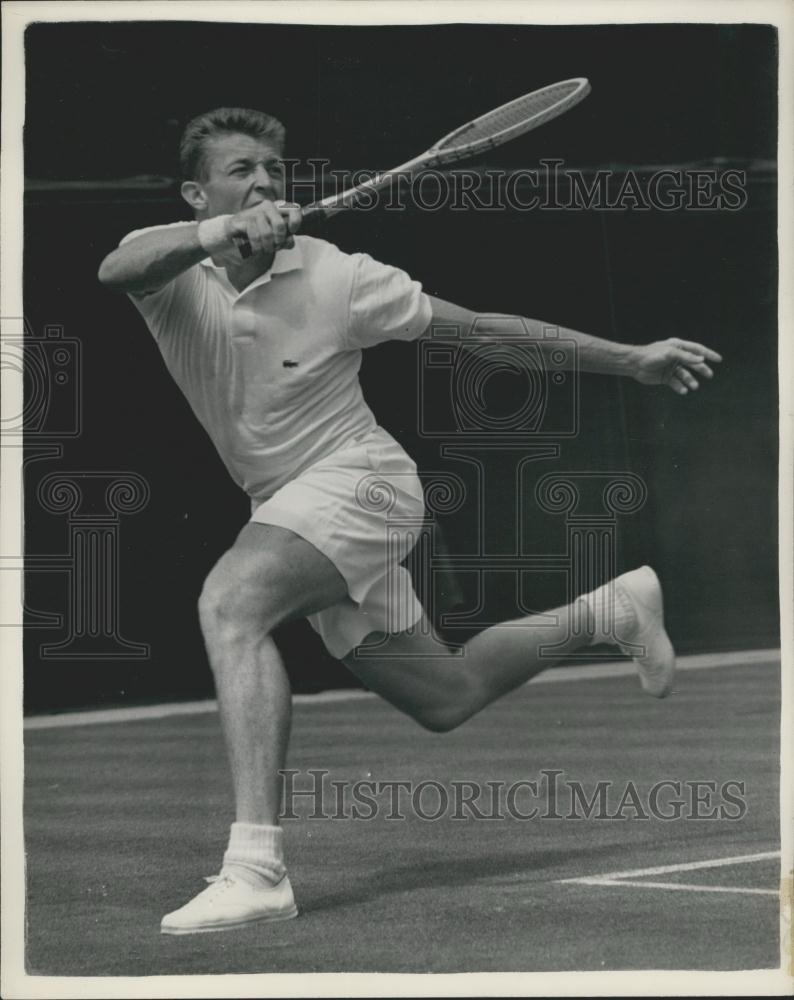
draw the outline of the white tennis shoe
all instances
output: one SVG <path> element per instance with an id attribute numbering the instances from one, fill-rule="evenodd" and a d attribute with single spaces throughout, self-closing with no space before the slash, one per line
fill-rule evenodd
<path id="1" fill-rule="evenodd" d="M 178 935 L 231 929 L 258 922 L 269 922 L 286 920 L 296 917 L 298 913 L 289 879 L 286 874 L 277 885 L 254 885 L 232 871 L 222 871 L 220 875 L 206 879 L 211 884 L 180 909 L 166 915 L 161 921 L 161 933 Z"/>
<path id="2" fill-rule="evenodd" d="M 614 584 L 628 600 L 635 613 L 635 622 L 627 634 L 621 635 L 619 645 L 622 651 L 633 658 L 637 668 L 643 690 L 654 697 L 662 698 L 671 693 L 675 671 L 675 656 L 673 647 L 664 627 L 662 589 L 654 569 L 646 565 L 615 578 Z"/>

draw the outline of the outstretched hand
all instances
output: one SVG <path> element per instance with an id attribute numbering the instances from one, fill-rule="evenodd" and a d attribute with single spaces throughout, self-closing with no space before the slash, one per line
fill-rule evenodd
<path id="1" fill-rule="evenodd" d="M 722 361 L 722 357 L 716 352 L 698 343 L 682 340 L 678 338 L 670 338 L 666 340 L 637 347 L 632 374 L 635 379 L 644 385 L 667 385 L 680 396 L 698 388 L 699 384 L 697 376 L 712 379 L 714 372 L 707 362 L 718 363 Z"/>

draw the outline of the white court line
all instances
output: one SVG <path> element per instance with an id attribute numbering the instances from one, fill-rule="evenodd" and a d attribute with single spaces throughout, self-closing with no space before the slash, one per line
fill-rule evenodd
<path id="1" fill-rule="evenodd" d="M 778 895 L 777 890 L 738 887 L 710 886 L 696 884 L 638 881 L 637 879 L 650 875 L 659 875 L 739 865 L 780 858 L 779 850 L 725 858 L 683 863 L 613 872 L 600 875 L 579 877 L 557 880 L 562 884 L 581 884 L 591 886 L 646 888 L 670 890 L 712 892 L 772 895 Z"/>
<path id="2" fill-rule="evenodd" d="M 637 672 L 632 660 L 621 660 L 602 663 L 554 667 L 536 677 L 530 682 L 533 686 L 545 683 L 556 683 L 630 676 Z M 699 654 L 677 657 L 676 666 L 679 671 L 717 668 L 740 665 L 755 665 L 763 663 L 778 663 L 780 659 L 780 649 L 764 649 L 719 653 Z"/>
<path id="3" fill-rule="evenodd" d="M 211 698 L 206 700 L 88 711 L 36 716 L 25 719 L 23 728 L 31 730 L 158 719 L 173 716 L 217 712 L 217 702 Z M 635 675 L 635 667 L 631 661 L 612 661 L 604 663 L 553 667 L 530 681 L 532 685 L 612 678 Z M 676 664 L 680 671 L 707 669 L 734 666 L 779 663 L 780 649 L 762 649 L 719 653 L 701 654 L 679 657 Z M 327 691 L 316 694 L 294 696 L 294 702 L 299 705 L 318 705 L 367 699 L 377 697 L 373 693 L 356 689 Z"/>
<path id="4" fill-rule="evenodd" d="M 655 882 L 646 882 L 627 880 L 608 881 L 595 879 L 581 879 L 577 882 L 584 884 L 611 887 L 627 887 L 706 892 L 752 894 L 778 896 L 778 890 L 737 887 L 709 886 L 694 884 Z"/>
<path id="5" fill-rule="evenodd" d="M 212 699 L 173 703 L 165 703 L 157 705 L 75 712 L 56 715 L 33 716 L 24 720 L 24 730 L 34 730 L 95 724 L 116 723 L 148 720 L 183 715 L 194 715 L 218 712 L 217 700 Z M 298 704 L 325 704 L 333 702 L 343 702 L 374 698 L 371 692 L 355 689 L 349 690 L 333 690 L 313 694 L 295 695 L 292 700 Z"/>
<path id="6" fill-rule="evenodd" d="M 745 863 L 751 863 L 780 857 L 780 851 L 772 851 L 732 857 L 674 864 L 641 869 L 634 869 L 608 873 L 597 876 L 589 876 L 590 879 L 609 880 L 675 873 L 694 870 L 727 866 Z M 561 881 L 579 881 L 582 879 L 576 878 Z"/>

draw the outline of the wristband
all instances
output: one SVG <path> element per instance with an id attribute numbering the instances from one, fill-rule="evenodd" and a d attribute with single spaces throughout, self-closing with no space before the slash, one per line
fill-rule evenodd
<path id="1" fill-rule="evenodd" d="M 230 215 L 226 214 L 201 221 L 198 226 L 198 239 L 202 247 L 208 255 L 219 254 L 230 249 L 232 245 L 227 226 Z"/>

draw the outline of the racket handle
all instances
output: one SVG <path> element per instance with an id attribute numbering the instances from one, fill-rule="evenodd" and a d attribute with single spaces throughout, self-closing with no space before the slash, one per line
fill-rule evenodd
<path id="1" fill-rule="evenodd" d="M 324 208 L 319 205 L 309 205 L 302 211 L 302 216 L 301 233 L 308 226 L 310 229 L 321 225 L 327 220 L 327 214 Z"/>
<path id="2" fill-rule="evenodd" d="M 301 232 L 303 232 L 308 228 L 310 231 L 315 228 L 319 228 L 326 219 L 326 215 L 325 211 L 321 206 L 316 205 L 307 207 L 302 214 Z M 237 246 L 240 256 L 244 259 L 248 259 L 252 254 L 252 249 L 247 239 L 242 236 L 235 236 L 234 240 Z"/>

